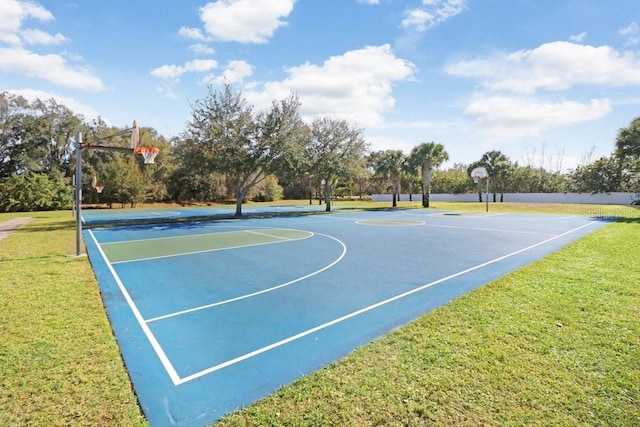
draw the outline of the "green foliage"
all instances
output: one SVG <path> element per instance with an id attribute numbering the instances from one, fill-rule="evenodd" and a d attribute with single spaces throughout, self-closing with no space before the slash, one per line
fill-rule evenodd
<path id="1" fill-rule="evenodd" d="M 476 187 L 473 181 L 468 174 L 464 165 L 457 165 L 452 168 L 442 171 L 437 170 L 433 173 L 431 185 L 432 192 L 438 194 L 463 194 L 475 190 Z"/>
<path id="2" fill-rule="evenodd" d="M 284 196 L 284 192 L 283 187 L 279 185 L 277 177 L 273 175 L 269 175 L 256 187 L 255 192 L 256 193 L 252 198 L 253 201 L 258 202 L 270 202 L 282 200 Z"/>
<path id="3" fill-rule="evenodd" d="M 330 211 L 334 188 L 340 180 L 346 182 L 362 174 L 365 168 L 365 154 L 367 145 L 362 136 L 362 130 L 354 127 L 344 120 L 323 118 L 314 120 L 311 127 L 311 136 L 306 149 L 306 156 L 309 160 L 310 174 L 318 181 L 324 180 L 324 190 L 326 201 L 326 210 Z"/>
<path id="4" fill-rule="evenodd" d="M 433 141 L 428 143 L 423 143 L 413 148 L 407 162 L 414 171 L 420 171 L 422 178 L 422 207 L 429 207 L 429 199 L 431 188 L 430 189 L 433 170 L 449 159 L 449 156 L 442 144 L 437 144 Z"/>
<path id="5" fill-rule="evenodd" d="M 20 212 L 49 210 L 70 209 L 72 202 L 72 189 L 60 175 L 49 176 L 45 174 L 32 173 L 24 175 L 13 175 L 0 180 L 0 212 Z"/>
<path id="6" fill-rule="evenodd" d="M 7 92 L 0 92 L 0 178 L 7 177 L 14 173 L 18 173 L 22 168 L 19 160 L 25 147 L 21 142 L 22 136 L 24 135 L 23 124 L 23 120 L 28 109 L 28 102 L 25 98 L 13 95 Z"/>
<path id="7" fill-rule="evenodd" d="M 521 193 L 560 193 L 569 191 L 569 181 L 566 175 L 558 173 L 551 173 L 542 168 L 536 168 L 529 166 L 522 167 L 516 165 L 510 174 L 508 182 L 505 189 L 506 192 Z"/>
<path id="8" fill-rule="evenodd" d="M 604 193 L 622 191 L 622 168 L 621 161 L 615 157 L 603 157 L 590 164 L 578 167 L 569 175 L 574 189 L 578 192 L 589 193 Z"/>
<path id="9" fill-rule="evenodd" d="M 629 126 L 625 128 L 621 128 L 618 132 L 616 140 L 616 149 L 615 154 L 618 158 L 623 159 L 627 158 L 630 159 L 640 160 L 640 116 L 631 121 Z"/>
<path id="10" fill-rule="evenodd" d="M 401 150 L 387 150 L 385 151 L 379 151 L 370 155 L 369 162 L 374 171 L 374 177 L 379 176 L 383 182 L 390 182 L 392 187 L 392 192 L 393 196 L 392 201 L 392 206 L 397 207 L 397 198 L 400 193 L 401 176 L 406 164 L 406 157 Z"/>
<path id="11" fill-rule="evenodd" d="M 251 189 L 262 181 L 270 174 L 279 171 L 286 175 L 303 169 L 299 164 L 304 145 L 307 139 L 304 125 L 299 116 L 299 103 L 296 97 L 292 96 L 280 102 L 274 102 L 270 110 L 262 114 L 254 114 L 253 107 L 247 104 L 241 93 L 233 91 L 230 85 L 226 85 L 223 92 L 214 92 L 210 86 L 208 96 L 196 102 L 193 108 L 191 121 L 187 126 L 186 138 L 191 151 L 204 159 L 199 168 L 204 174 L 216 173 L 224 175 L 227 183 L 233 190 L 236 201 L 236 216 L 242 215 L 242 204 Z"/>

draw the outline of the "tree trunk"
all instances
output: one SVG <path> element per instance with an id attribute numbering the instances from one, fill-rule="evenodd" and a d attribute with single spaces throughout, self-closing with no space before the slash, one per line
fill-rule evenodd
<path id="1" fill-rule="evenodd" d="M 236 199 L 237 197 L 236 204 L 236 210 L 234 216 L 235 217 L 241 217 L 242 215 L 242 205 L 244 197 L 244 191 L 242 187 L 237 187 L 236 190 Z"/>
<path id="2" fill-rule="evenodd" d="M 331 206 L 333 189 L 331 184 L 327 183 L 326 185 L 325 183 L 325 197 L 326 207 L 325 211 L 330 213 L 331 209 Z"/>
<path id="3" fill-rule="evenodd" d="M 432 167 L 431 162 L 428 161 L 423 164 L 423 168 L 422 173 L 423 177 L 422 194 L 423 192 L 422 203 L 422 207 L 427 208 L 429 207 L 430 190 L 430 186 Z"/>

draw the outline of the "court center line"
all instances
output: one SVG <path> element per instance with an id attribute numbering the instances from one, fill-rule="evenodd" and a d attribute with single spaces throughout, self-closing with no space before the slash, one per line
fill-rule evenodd
<path id="1" fill-rule="evenodd" d="M 335 265 L 343 259 L 347 252 L 347 248 L 345 244 L 338 239 L 331 236 L 320 233 L 314 233 L 334 240 L 342 246 L 343 250 L 339 257 L 330 264 L 321 269 L 306 275 L 285 283 L 259 291 L 230 299 L 197 307 L 145 320 L 149 323 L 186 314 L 197 311 L 203 310 L 230 303 L 253 297 L 259 295 L 277 290 L 307 279 L 327 270 Z"/>
<path id="2" fill-rule="evenodd" d="M 193 380 L 251 358 L 268 351 L 299 339 L 359 315 L 419 292 L 436 285 L 511 257 L 558 239 L 586 227 L 594 224 L 593 221 L 583 225 L 524 248 L 483 263 L 429 283 L 414 289 L 379 302 L 351 313 L 279 341 L 211 367 L 180 379 L 178 384 L 183 384 Z"/>
<path id="3" fill-rule="evenodd" d="M 145 322 L 143 317 L 122 282 L 115 270 L 109 261 L 93 233 L 92 230 L 87 230 L 96 245 L 98 250 L 117 284 L 138 323 L 143 331 L 174 385 L 178 385 L 181 381 L 180 377 L 164 351 L 152 332 L 149 327 Z"/>

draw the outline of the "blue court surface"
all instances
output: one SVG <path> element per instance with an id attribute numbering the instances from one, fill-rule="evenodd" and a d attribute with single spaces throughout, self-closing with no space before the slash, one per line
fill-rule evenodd
<path id="1" fill-rule="evenodd" d="M 281 387 L 340 358 L 364 344 L 465 293 L 548 254 L 606 224 L 589 217 L 518 214 L 461 214 L 427 209 L 372 211 L 347 210 L 331 214 L 257 217 L 246 219 L 93 227 L 83 231 L 89 257 L 99 282 L 105 306 L 141 407 L 152 426 L 203 426 L 214 422 L 227 414 L 267 396 Z"/>

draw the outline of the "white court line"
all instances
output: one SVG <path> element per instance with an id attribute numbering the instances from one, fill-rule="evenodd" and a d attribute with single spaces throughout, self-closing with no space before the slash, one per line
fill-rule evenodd
<path id="1" fill-rule="evenodd" d="M 283 288 L 312 277 L 334 266 L 343 259 L 347 252 L 347 248 L 345 244 L 338 239 L 331 236 L 320 233 L 315 233 L 316 235 L 320 235 L 335 240 L 342 246 L 343 250 L 339 257 L 330 264 L 316 271 L 288 282 L 276 286 L 252 293 L 229 299 L 177 312 L 149 319 L 145 321 L 149 323 L 189 313 L 206 309 L 234 302 L 249 298 Z"/>
<path id="2" fill-rule="evenodd" d="M 111 264 L 107 258 L 100 245 L 97 241 L 92 231 L 93 230 L 87 230 L 97 247 L 102 257 L 118 286 L 134 315 L 137 321 L 168 374 L 174 384 L 177 385 L 183 382 L 164 351 L 146 323 L 145 322 L 140 312 Z"/>
<path id="3" fill-rule="evenodd" d="M 198 251 L 184 252 L 174 254 L 155 256 L 156 257 L 138 258 L 130 260 L 119 261 L 113 262 L 114 265 L 119 264 L 134 262 L 153 260 L 160 259 L 183 256 L 186 256 L 204 253 L 212 252 L 235 249 L 251 247 L 274 244 L 290 242 L 291 241 L 304 240 L 313 237 L 313 233 L 309 232 L 308 236 L 298 239 L 290 239 L 278 241 L 233 246 L 220 248 L 208 249 Z M 274 238 L 276 236 L 268 236 Z M 212 234 L 218 234 L 216 233 L 209 233 Z"/>
<path id="4" fill-rule="evenodd" d="M 248 230 L 242 230 L 247 233 L 259 235 L 267 237 L 279 239 L 287 241 L 294 240 L 303 240 L 301 239 L 293 239 L 285 237 L 273 235 L 266 233 L 261 233 L 256 231 Z"/>
<path id="5" fill-rule="evenodd" d="M 172 236 L 157 237 L 137 239 L 117 241 L 107 242 L 103 243 L 103 247 L 104 246 L 115 244 L 128 243 L 146 241 L 156 241 L 178 239 L 183 238 L 187 238 L 195 236 L 220 235 L 223 234 L 238 233 L 238 230 L 231 230 L 229 231 L 217 231 L 206 233 L 189 234 Z M 300 231 L 293 229 L 288 228 L 268 227 L 256 227 L 259 229 L 267 230 L 274 229 L 292 231 Z M 243 226 L 224 225 L 219 227 L 234 228 L 241 228 L 245 231 Z M 101 229 L 97 229 L 98 232 Z M 272 237 L 277 237 L 275 236 L 269 236 Z M 205 225 L 204 227 L 209 227 Z"/>
<path id="6" fill-rule="evenodd" d="M 429 283 L 409 291 L 387 299 L 328 322 L 302 332 L 266 346 L 193 374 L 180 379 L 178 384 L 182 384 L 233 365 L 268 351 L 299 339 L 369 311 L 419 292 L 438 284 L 482 268 L 527 251 L 555 240 L 593 224 L 595 223 L 591 222 L 578 227 L 535 244 L 456 273 Z"/>
<path id="7" fill-rule="evenodd" d="M 532 232 L 515 230 L 511 230 L 497 229 L 478 227 L 456 226 L 449 225 L 435 224 L 428 223 L 424 226 L 430 227 L 449 228 L 471 230 L 480 231 L 497 232 L 502 233 L 521 234 L 549 236 L 554 236 L 554 234 L 552 233 Z"/>

